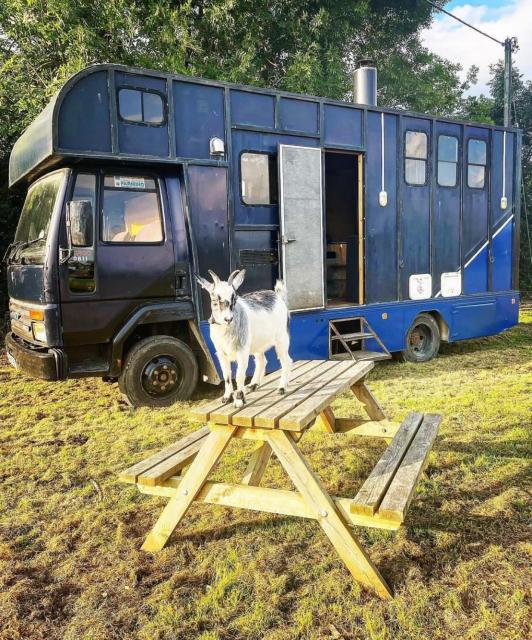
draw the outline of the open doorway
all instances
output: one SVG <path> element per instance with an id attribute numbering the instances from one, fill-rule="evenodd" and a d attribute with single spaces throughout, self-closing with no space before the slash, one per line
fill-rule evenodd
<path id="1" fill-rule="evenodd" d="M 325 214 L 327 307 L 363 303 L 363 224 L 362 181 L 362 154 L 325 151 Z"/>

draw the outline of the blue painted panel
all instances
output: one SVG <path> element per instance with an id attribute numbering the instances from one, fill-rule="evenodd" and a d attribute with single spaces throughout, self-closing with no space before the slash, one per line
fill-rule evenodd
<path id="1" fill-rule="evenodd" d="M 314 133 L 318 134 L 319 126 L 319 122 L 318 118 L 319 112 L 319 103 L 289 98 L 281 98 L 279 105 L 279 121 L 281 129 L 301 132 Z"/>
<path id="2" fill-rule="evenodd" d="M 234 90 L 230 91 L 231 118 L 232 124 L 248 125 L 271 128 L 274 128 L 275 123 L 274 118 L 275 100 L 274 96 Z"/>
<path id="3" fill-rule="evenodd" d="M 441 291 L 441 274 L 447 272 L 455 272 L 461 269 L 460 242 L 461 165 L 460 159 L 461 155 L 461 126 L 448 123 L 436 122 L 433 141 L 435 156 L 435 189 L 434 208 L 432 218 L 432 246 L 433 250 L 432 261 L 433 295 Z M 458 140 L 456 172 L 456 186 L 441 186 L 438 182 L 438 162 L 439 136 L 452 136 Z M 439 182 L 445 182 L 442 171 Z"/>
<path id="4" fill-rule="evenodd" d="M 118 117 L 118 133 L 119 149 L 121 153 L 145 155 L 157 157 L 168 157 L 169 153 L 166 93 L 166 80 L 148 76 L 122 73 L 118 72 L 115 76 L 115 81 L 117 92 L 123 87 L 155 90 L 163 96 L 165 103 L 165 122 L 159 126 L 150 126 L 140 123 L 125 122 Z"/>
<path id="5" fill-rule="evenodd" d="M 111 152 L 111 135 L 107 78 L 107 71 L 101 71 L 89 75 L 78 81 L 62 102 L 58 122 L 58 144 L 60 149 L 67 149 L 77 151 L 92 151 Z"/>
<path id="6" fill-rule="evenodd" d="M 483 296 L 464 296 L 447 300 L 439 298 L 428 301 L 406 301 L 347 308 L 324 310 L 292 314 L 290 326 L 290 355 L 294 360 L 309 359 L 328 359 L 328 320 L 357 316 L 365 317 L 390 351 L 400 351 L 405 347 L 406 334 L 418 313 L 438 311 L 450 328 L 450 341 L 496 334 L 518 324 L 518 292 L 510 292 L 506 294 Z M 213 345 L 210 340 L 208 323 L 201 323 L 201 330 L 216 362 Z M 279 364 L 272 349 L 268 354 L 268 371 L 276 370 Z M 249 375 L 253 370 L 253 365 L 250 360 Z M 387 321 L 382 318 L 383 312 L 388 315 Z"/>
<path id="7" fill-rule="evenodd" d="M 332 105 L 324 105 L 324 140 L 326 145 L 337 145 L 359 147 L 363 146 L 363 129 L 362 125 L 363 119 L 363 111 L 355 108 Z"/>
<path id="8" fill-rule="evenodd" d="M 218 137 L 225 140 L 224 116 L 224 92 L 222 88 L 183 82 L 173 81 L 175 130 L 176 134 L 176 152 L 178 156 L 190 158 L 210 158 L 209 144 L 211 137 Z"/>
<path id="9" fill-rule="evenodd" d="M 431 272 L 430 267 L 430 203 L 431 147 L 430 122 L 420 118 L 405 117 L 402 121 L 401 146 L 397 153 L 403 158 L 402 164 L 403 170 L 400 179 L 401 202 L 400 221 L 399 231 L 400 235 L 400 251 L 399 255 L 400 275 L 400 297 L 405 300 L 409 299 L 409 277 L 414 274 L 427 274 Z M 420 131 L 426 133 L 427 138 L 426 185 L 414 186 L 406 183 L 404 177 L 405 135 L 407 131 Z M 433 282 L 433 289 L 432 294 L 436 293 Z"/>
<path id="10" fill-rule="evenodd" d="M 464 130 L 463 153 L 463 212 L 462 233 L 464 272 L 464 293 L 483 292 L 488 290 L 488 251 L 483 251 L 478 255 L 470 266 L 464 267 L 478 251 L 487 243 L 488 233 L 488 191 L 490 167 L 489 130 L 478 127 L 472 127 L 466 126 Z M 483 189 L 468 187 L 468 142 L 472 138 L 486 141 L 487 162 L 485 173 L 485 183 Z"/>
<path id="11" fill-rule="evenodd" d="M 466 263 L 463 270 L 463 281 L 462 285 L 464 294 L 468 294 L 485 292 L 487 290 L 488 280 L 488 247 L 484 245 L 484 248 L 478 252 L 469 263 Z"/>
<path id="12" fill-rule="evenodd" d="M 493 268 L 492 273 L 492 291 L 499 291 L 510 290 L 512 286 L 512 263 L 513 241 L 513 219 L 503 222 L 495 232 L 492 241 Z"/>
<path id="13" fill-rule="evenodd" d="M 288 135 L 280 135 L 265 133 L 238 131 L 234 131 L 232 135 L 232 160 L 233 182 L 234 221 L 236 225 L 279 224 L 278 211 L 278 205 L 256 205 L 252 206 L 244 204 L 241 197 L 240 156 L 243 151 L 253 151 L 270 153 L 277 156 L 278 143 L 315 147 L 319 145 L 319 140 Z"/>
<path id="14" fill-rule="evenodd" d="M 188 169 L 188 183 L 189 191 L 188 196 L 192 228 L 196 246 L 198 272 L 205 277 L 209 268 L 214 271 L 221 277 L 226 278 L 229 274 L 229 257 L 228 210 L 227 187 L 227 169 L 220 167 L 190 165 Z M 207 293 L 202 289 L 203 317 L 209 317 L 210 303 Z"/>
<path id="15" fill-rule="evenodd" d="M 384 188 L 388 194 L 388 202 L 386 207 L 381 207 L 378 200 L 381 187 L 381 115 L 369 111 L 367 118 L 367 146 L 365 176 L 365 235 L 366 239 L 365 256 L 365 299 L 367 303 L 390 301 L 397 300 L 397 182 L 396 159 L 397 135 L 397 115 L 384 115 L 385 150 L 384 155 Z"/>
<path id="16" fill-rule="evenodd" d="M 506 178 L 505 189 L 505 193 L 507 200 L 507 209 L 501 209 L 501 198 L 503 194 L 503 147 L 504 133 L 501 131 L 492 131 L 491 156 L 491 220 L 492 234 L 502 221 L 512 209 L 514 201 L 514 184 L 513 175 L 514 149 L 515 134 L 510 133 L 506 133 L 506 159 L 505 174 Z"/>

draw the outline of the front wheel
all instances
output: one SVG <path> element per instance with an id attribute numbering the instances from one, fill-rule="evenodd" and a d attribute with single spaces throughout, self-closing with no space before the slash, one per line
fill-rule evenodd
<path id="1" fill-rule="evenodd" d="M 166 407 L 171 405 L 176 401 L 189 399 L 197 385 L 198 377 L 198 363 L 190 347 L 182 341 L 170 336 L 153 336 L 141 340 L 132 347 L 127 356 L 123 370 L 119 378 L 119 387 L 132 406 Z"/>
<path id="2" fill-rule="evenodd" d="M 416 317 L 406 336 L 406 347 L 401 353 L 403 361 L 418 363 L 430 360 L 438 354 L 441 339 L 439 327 L 436 321 L 430 314 L 422 313 Z"/>

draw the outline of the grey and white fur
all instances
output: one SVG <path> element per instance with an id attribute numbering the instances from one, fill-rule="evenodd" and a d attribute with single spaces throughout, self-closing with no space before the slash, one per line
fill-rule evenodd
<path id="1" fill-rule="evenodd" d="M 253 392 L 261 383 L 265 374 L 266 362 L 265 352 L 274 346 L 282 369 L 278 390 L 280 394 L 284 394 L 288 386 L 292 360 L 289 355 L 289 313 L 286 301 L 286 289 L 284 283 L 278 279 L 274 291 L 267 290 L 254 292 L 240 296 L 236 293 L 245 278 L 245 270 L 237 270 L 232 272 L 227 281 L 222 281 L 213 271 L 209 270 L 213 283 L 195 274 L 198 283 L 210 294 L 211 303 L 210 336 L 215 347 L 224 378 L 225 387 L 223 402 L 228 403 L 233 399 L 235 408 L 241 408 L 245 403 L 245 377 L 250 355 L 254 356 L 255 370 L 248 389 Z M 231 364 L 235 360 L 237 364 L 236 379 L 236 392 L 234 395 L 231 377 Z"/>

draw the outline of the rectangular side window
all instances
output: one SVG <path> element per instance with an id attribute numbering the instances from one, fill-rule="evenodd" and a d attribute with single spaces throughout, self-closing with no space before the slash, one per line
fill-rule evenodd
<path id="1" fill-rule="evenodd" d="M 458 148 L 458 140 L 455 136 L 440 135 L 438 138 L 438 168 L 437 177 L 438 185 L 442 186 L 453 187 L 457 186 Z"/>
<path id="2" fill-rule="evenodd" d="M 405 135 L 405 180 L 407 184 L 417 186 L 424 185 L 426 180 L 428 149 L 428 143 L 426 133 L 418 131 L 412 131 L 408 130 Z"/>
<path id="3" fill-rule="evenodd" d="M 164 102 L 162 96 L 157 92 L 125 88 L 121 88 L 118 92 L 118 109 L 120 117 L 123 120 L 139 124 L 146 124 L 158 126 L 165 122 Z"/>
<path id="4" fill-rule="evenodd" d="M 107 175 L 104 181 L 102 216 L 102 232 L 101 237 L 104 242 L 120 243 L 160 243 L 163 239 L 163 232 L 161 210 L 155 180 L 151 178 L 134 176 Z"/>
<path id="5" fill-rule="evenodd" d="M 94 245 L 91 247 L 85 247 L 81 250 L 75 251 L 74 254 L 68 262 L 68 280 L 69 290 L 73 293 L 81 294 L 93 293 L 96 287 L 94 263 Z M 76 177 L 74 189 L 72 196 L 71 201 L 90 201 L 93 214 L 93 231 L 94 229 L 94 219 L 96 203 L 96 176 L 93 174 L 83 173 L 79 173 Z M 93 243 L 94 241 L 94 230 L 93 232 Z"/>
<path id="6" fill-rule="evenodd" d="M 471 138 L 468 142 L 468 149 L 467 153 L 468 157 L 467 184 L 469 188 L 482 189 L 485 185 L 485 181 L 487 158 L 486 142 L 482 140 Z"/>
<path id="7" fill-rule="evenodd" d="M 244 204 L 251 205 L 269 205 L 277 203 L 277 174 L 275 158 L 272 154 L 245 152 L 241 154 L 240 168 L 241 172 L 241 196 Z"/>

